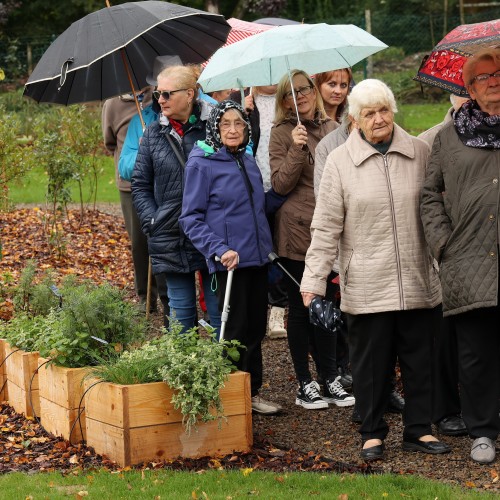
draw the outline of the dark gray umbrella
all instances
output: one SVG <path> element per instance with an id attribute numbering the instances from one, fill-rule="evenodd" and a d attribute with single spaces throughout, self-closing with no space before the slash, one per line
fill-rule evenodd
<path id="1" fill-rule="evenodd" d="M 131 91 L 131 87 L 138 89 L 147 86 L 146 76 L 151 72 L 155 58 L 160 55 L 177 55 L 185 63 L 200 63 L 205 61 L 224 43 L 231 28 L 222 15 L 212 14 L 195 9 L 161 1 L 142 1 L 125 3 L 96 11 L 75 22 L 50 45 L 26 83 L 24 94 L 39 102 L 48 102 L 66 105 L 101 100 Z"/>

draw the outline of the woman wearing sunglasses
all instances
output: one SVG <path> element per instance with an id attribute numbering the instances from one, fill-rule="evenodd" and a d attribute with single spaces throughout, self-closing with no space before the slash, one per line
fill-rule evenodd
<path id="1" fill-rule="evenodd" d="M 305 255 L 311 240 L 310 229 L 315 203 L 313 184 L 315 147 L 321 139 L 338 125 L 326 115 L 321 97 L 310 77 L 302 70 L 292 70 L 291 75 L 295 95 L 296 107 L 288 74 L 284 76 L 278 84 L 276 96 L 276 110 L 274 126 L 271 131 L 269 149 L 272 187 L 278 194 L 287 196 L 286 200 L 276 213 L 275 222 L 275 247 L 288 271 L 300 282 L 304 269 Z M 299 385 L 295 403 L 307 409 L 327 408 L 329 402 L 342 406 L 354 405 L 354 398 L 346 393 L 338 380 L 335 359 L 335 336 L 312 325 L 309 321 L 308 309 L 304 307 L 298 286 L 285 276 L 285 284 L 288 293 L 289 309 L 287 336 L 291 355 Z M 318 383 L 312 378 L 309 367 L 309 344 L 316 346 L 320 368 L 320 375 L 324 382 L 324 393 L 321 397 Z"/>
<path id="2" fill-rule="evenodd" d="M 169 66 L 158 75 L 157 90 L 153 93 L 161 109 L 160 118 L 146 129 L 140 145 L 132 177 L 132 193 L 134 203 L 143 231 L 147 235 L 153 273 L 157 278 L 166 279 L 171 315 L 177 319 L 186 330 L 196 325 L 197 315 L 195 279 L 195 271 L 201 271 L 206 304 L 214 328 L 220 328 L 220 316 L 216 295 L 211 290 L 209 277 L 204 257 L 199 253 L 181 229 L 178 221 L 181 211 L 184 186 L 184 165 L 196 141 L 205 139 L 205 123 L 211 108 L 205 101 L 197 100 L 198 93 L 197 82 L 198 72 L 196 67 L 184 66 Z"/>

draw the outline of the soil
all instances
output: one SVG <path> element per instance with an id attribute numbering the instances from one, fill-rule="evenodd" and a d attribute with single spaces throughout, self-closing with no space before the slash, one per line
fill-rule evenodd
<path id="1" fill-rule="evenodd" d="M 296 382 L 286 339 L 272 339 L 266 338 L 263 343 L 264 367 L 264 383 L 261 393 L 262 397 L 281 404 L 284 410 L 276 416 L 253 415 L 254 447 L 251 454 L 236 454 L 219 460 L 223 467 L 251 467 L 270 470 L 329 470 L 338 471 L 405 474 L 412 474 L 468 488 L 475 488 L 500 492 L 499 474 L 500 467 L 498 460 L 489 465 L 474 464 L 469 457 L 471 441 L 470 437 L 439 437 L 453 448 L 451 454 L 434 456 L 426 454 L 403 452 L 401 448 L 402 436 L 402 417 L 398 414 L 386 414 L 390 432 L 385 442 L 386 448 L 385 459 L 368 466 L 359 458 L 361 443 L 356 424 L 351 422 L 352 407 L 341 408 L 331 405 L 327 410 L 307 410 L 295 404 Z M 85 447 L 69 448 L 58 439 L 48 436 L 49 441 L 44 443 L 43 450 L 38 453 L 33 448 L 29 463 L 17 464 L 15 460 L 5 461 L 4 453 L 0 453 L 0 473 L 16 470 L 24 470 L 97 466 L 117 467 L 107 460 L 95 455 L 91 449 Z M 15 415 L 7 405 L 0 405 L 0 421 L 5 428 L 7 421 L 23 427 L 37 424 Z M 213 467 L 208 459 L 196 460 L 180 460 L 168 463 L 167 467 L 195 469 Z M 97 209 L 115 216 L 120 225 L 121 212 L 119 205 L 100 205 Z M 47 459 L 49 449 L 60 449 L 67 459 Z M 152 316 L 153 323 L 159 327 L 162 321 L 162 314 L 158 312 Z M 9 441 L 0 428 L 0 451 Z M 166 465 L 160 463 L 152 466 L 161 467 Z M 44 432 L 35 428 L 37 435 Z"/>

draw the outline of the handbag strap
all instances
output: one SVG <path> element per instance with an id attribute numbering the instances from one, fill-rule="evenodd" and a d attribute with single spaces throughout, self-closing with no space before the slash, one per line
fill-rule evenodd
<path id="1" fill-rule="evenodd" d="M 170 145 L 180 164 L 183 169 L 184 169 L 185 165 L 185 160 L 181 154 L 177 146 L 175 145 L 173 140 L 168 130 L 164 133 Z"/>

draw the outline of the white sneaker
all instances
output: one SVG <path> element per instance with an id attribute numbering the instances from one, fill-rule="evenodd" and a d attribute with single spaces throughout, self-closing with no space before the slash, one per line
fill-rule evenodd
<path id="1" fill-rule="evenodd" d="M 285 309 L 280 307 L 272 306 L 271 308 L 268 325 L 269 325 L 268 336 L 272 339 L 286 338 L 287 332 L 284 326 L 284 319 Z"/>
<path id="2" fill-rule="evenodd" d="M 282 410 L 281 406 L 275 403 L 270 402 L 263 399 L 260 395 L 256 395 L 251 398 L 252 410 L 256 413 L 266 415 L 270 415 L 275 414 Z"/>

